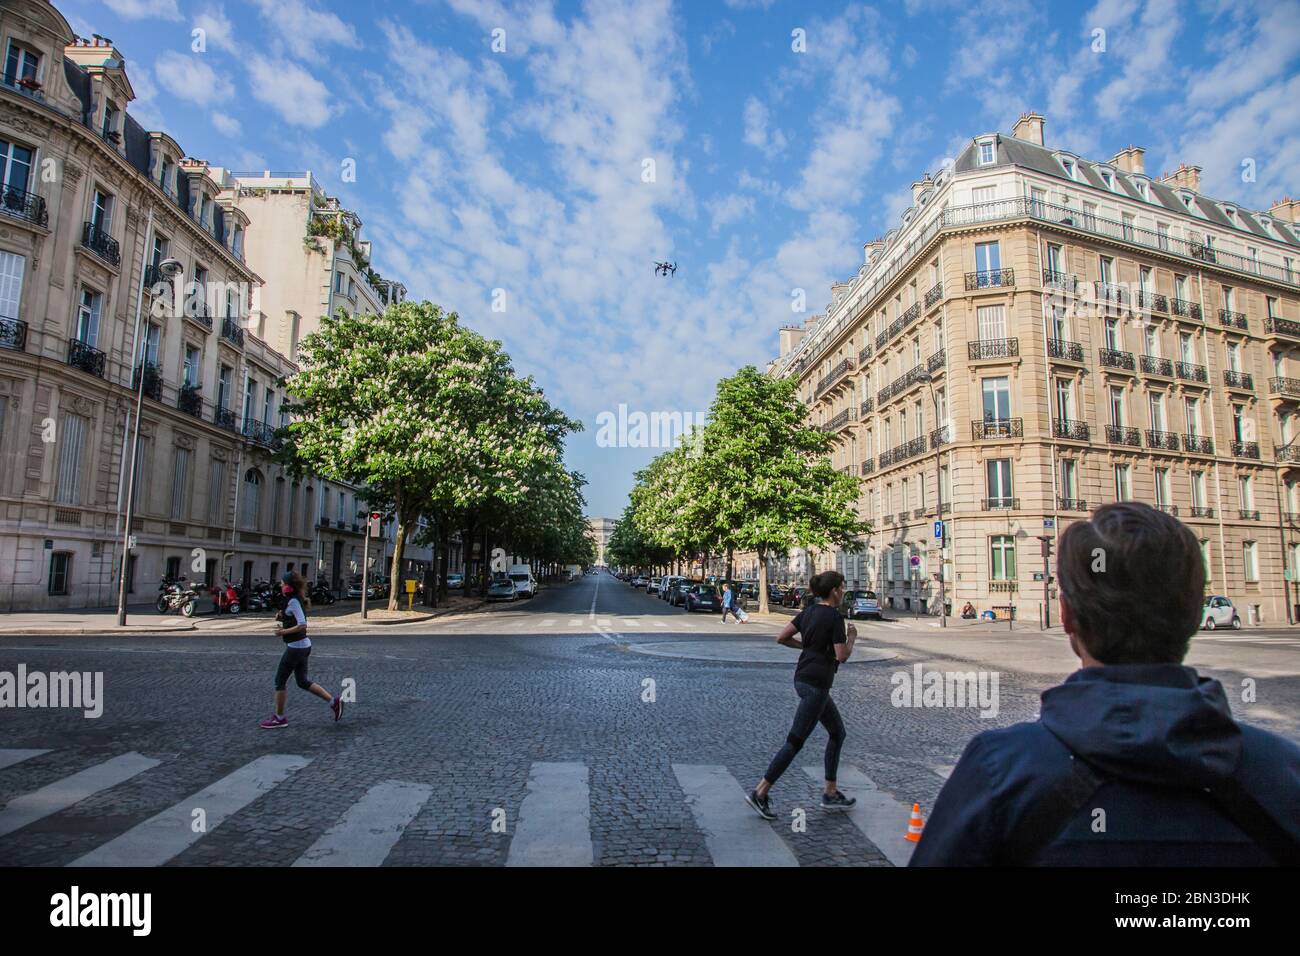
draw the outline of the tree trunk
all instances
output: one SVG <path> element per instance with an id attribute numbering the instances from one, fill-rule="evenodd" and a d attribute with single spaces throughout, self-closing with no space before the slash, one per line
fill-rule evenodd
<path id="1" fill-rule="evenodd" d="M 758 569 L 759 613 L 764 614 L 769 613 L 767 578 L 766 553 L 766 548 L 758 548 Z"/>
<path id="2" fill-rule="evenodd" d="M 397 525 L 395 537 L 395 545 L 390 567 L 390 589 L 388 607 L 390 611 L 396 610 L 398 589 L 405 543 L 407 524 L 403 508 L 403 496 L 400 488 L 396 494 L 396 515 Z"/>
<path id="3" fill-rule="evenodd" d="M 725 579 L 728 583 L 733 581 L 734 566 L 733 555 L 733 546 L 729 544 L 727 547 L 726 560 L 726 570 Z"/>

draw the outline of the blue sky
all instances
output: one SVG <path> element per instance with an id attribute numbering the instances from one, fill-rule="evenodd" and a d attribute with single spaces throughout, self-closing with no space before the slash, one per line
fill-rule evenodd
<path id="1" fill-rule="evenodd" d="M 910 202 L 909 185 L 981 132 L 1008 130 L 1023 109 L 1046 114 L 1048 143 L 1102 160 L 1131 142 L 1145 147 L 1148 174 L 1189 162 L 1203 166 L 1203 191 L 1257 209 L 1300 189 L 1300 2 L 1109 0 L 1088 4 L 982 0 L 915 0 L 877 5 L 789 0 L 620 0 L 550 4 L 533 0 L 429 0 L 361 4 L 311 0 L 58 0 L 75 31 L 109 36 L 123 53 L 139 99 L 130 109 L 146 126 L 168 130 L 192 156 L 237 169 L 308 170 L 362 216 L 378 269 L 505 343 L 518 366 L 588 430 L 570 440 L 569 463 L 589 476 L 590 514 L 620 514 L 634 474 L 656 451 L 598 447 L 596 421 L 603 410 L 703 412 L 718 378 L 747 363 L 763 364 L 776 353 L 778 327 L 805 318 L 792 312 L 792 289 L 806 289 L 808 312 L 822 311 L 831 283 L 857 271 L 864 242 L 892 228 Z M 680 267 L 671 279 L 653 275 L 654 261 L 667 258 Z M 205 29 L 206 51 L 192 52 L 194 28 Z M 1254 159 L 1255 182 L 1242 182 L 1242 160 Z M 348 159 L 356 161 L 356 182 L 340 181 Z M 496 289 L 505 290 L 505 312 L 491 311 Z"/>

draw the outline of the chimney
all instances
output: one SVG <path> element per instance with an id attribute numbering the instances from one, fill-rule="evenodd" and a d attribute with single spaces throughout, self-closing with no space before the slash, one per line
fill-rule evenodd
<path id="1" fill-rule="evenodd" d="M 864 260 L 869 266 L 877 256 L 883 251 L 885 244 L 883 238 L 877 238 L 864 244 Z"/>
<path id="2" fill-rule="evenodd" d="M 1037 112 L 1022 113 L 1012 130 L 1012 136 L 1020 140 L 1032 143 L 1039 146 L 1044 146 L 1044 132 L 1045 118 Z"/>
<path id="3" fill-rule="evenodd" d="M 913 202 L 914 205 L 919 203 L 922 193 L 933 186 L 933 181 L 929 173 L 926 173 L 923 179 L 912 183 L 911 187 Z"/>
<path id="4" fill-rule="evenodd" d="M 1118 152 L 1110 163 L 1122 171 L 1130 173 L 1144 174 L 1144 148 L 1131 145 Z"/>
<path id="5" fill-rule="evenodd" d="M 784 326 L 779 330 L 780 340 L 780 356 L 783 357 L 789 354 L 799 343 L 806 331 L 804 327 L 800 326 Z"/>
<path id="6" fill-rule="evenodd" d="M 1181 162 L 1178 168 L 1174 173 L 1166 173 L 1160 178 L 1160 182 L 1179 188 L 1185 188 L 1199 194 L 1200 188 L 1200 175 L 1202 168 L 1194 165 L 1189 166 Z"/>
<path id="7" fill-rule="evenodd" d="M 1295 200 L 1288 196 L 1274 203 L 1269 210 L 1271 216 L 1293 223 L 1300 223 L 1300 201 Z"/>

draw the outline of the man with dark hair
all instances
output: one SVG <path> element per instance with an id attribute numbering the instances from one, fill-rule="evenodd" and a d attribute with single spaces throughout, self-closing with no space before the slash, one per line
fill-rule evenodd
<path id="1" fill-rule="evenodd" d="M 1223 685 L 1181 664 L 1202 615 L 1205 572 L 1198 540 L 1179 520 L 1146 505 L 1127 502 L 1101 506 L 1090 520 L 1071 524 L 1060 537 L 1058 567 L 1061 621 L 1082 667 L 1062 684 L 1043 693 L 1039 720 L 979 734 L 970 742 L 940 795 L 911 861 L 912 865 L 1079 865 L 1152 866 L 1297 864 L 1300 860 L 1300 747 L 1285 739 L 1233 719 Z"/>

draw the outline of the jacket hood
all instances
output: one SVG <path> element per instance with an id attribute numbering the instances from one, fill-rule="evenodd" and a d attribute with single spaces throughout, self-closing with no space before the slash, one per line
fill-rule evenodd
<path id="1" fill-rule="evenodd" d="M 1198 675 L 1194 669 L 1178 665 L 1114 665 L 1079 669 L 1062 684 L 1042 693 L 1041 723 L 1073 751 L 1105 775 L 1134 782 L 1168 786 L 1208 787 L 1233 774 L 1241 757 L 1242 735 L 1233 718 L 1221 683 Z"/>

